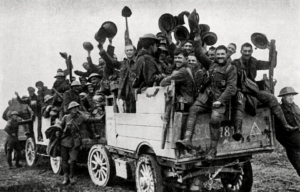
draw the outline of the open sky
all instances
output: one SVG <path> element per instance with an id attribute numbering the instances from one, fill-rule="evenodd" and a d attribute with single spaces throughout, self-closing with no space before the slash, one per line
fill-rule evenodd
<path id="1" fill-rule="evenodd" d="M 276 88 L 276 96 L 280 89 L 286 86 L 291 86 L 300 91 L 299 61 L 300 53 L 300 1 L 294 0 L 274 0 L 270 1 L 252 0 L 228 0 L 224 1 L 216 0 L 151 0 L 131 0 L 75 0 L 0 0 L 0 7 L 0 96 L 0 112 L 5 110 L 8 100 L 15 96 L 13 92 L 18 91 L 22 95 L 27 95 L 27 86 L 34 86 L 36 81 L 42 80 L 50 89 L 54 81 L 54 76 L 58 68 L 65 68 L 65 62 L 58 52 L 66 52 L 71 55 L 75 70 L 83 70 L 82 63 L 86 61 L 87 53 L 82 46 L 83 42 L 88 41 L 93 44 L 92 58 L 95 63 L 98 59 L 98 52 L 94 35 L 104 21 L 113 21 L 118 26 L 118 33 L 113 40 L 116 55 L 121 60 L 124 56 L 124 41 L 125 19 L 120 12 L 125 5 L 132 9 L 132 15 L 129 19 L 129 28 L 131 40 L 136 44 L 139 37 L 147 33 L 152 33 L 156 34 L 159 30 L 158 25 L 158 19 L 162 14 L 167 13 L 177 15 L 183 11 L 190 11 L 196 9 L 200 16 L 200 23 L 209 24 L 212 31 L 218 35 L 218 41 L 216 45 L 227 45 L 232 42 L 237 43 L 238 51 L 232 58 L 240 58 L 240 46 L 245 42 L 250 42 L 251 33 L 258 32 L 266 34 L 269 40 L 275 39 L 278 52 L 278 62 L 274 77 L 278 82 Z M 268 59 L 268 51 L 256 49 L 253 56 L 263 61 Z M 0 119 L 0 129 L 5 125 L 5 121 Z M 269 73 L 263 70 L 256 79 L 261 79 L 263 73 Z M 296 97 L 295 102 L 300 105 L 300 96 Z"/>

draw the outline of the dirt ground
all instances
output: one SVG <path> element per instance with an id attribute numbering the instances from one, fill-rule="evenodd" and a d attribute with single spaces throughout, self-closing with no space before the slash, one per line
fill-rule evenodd
<path id="1" fill-rule="evenodd" d="M 115 178 L 114 183 L 109 187 L 99 187 L 93 184 L 90 178 L 86 167 L 78 167 L 76 175 L 77 175 L 77 183 L 74 185 L 69 185 L 65 186 L 61 185 L 63 177 L 62 176 L 53 174 L 51 168 L 49 158 L 45 157 L 40 157 L 35 167 L 27 167 L 24 158 L 21 162 L 24 166 L 21 168 L 16 168 L 9 170 L 6 161 L 3 151 L 2 144 L 0 151 L 0 192 L 8 191 L 33 192 L 51 192 L 55 191 L 60 192 L 74 191 L 87 192 L 96 192 L 103 191 L 108 192 L 131 191 L 135 191 L 135 183 L 132 181 L 127 181 L 120 178 Z M 275 192 L 300 191 L 299 177 L 289 162 L 284 152 L 274 152 L 270 154 L 265 154 L 255 155 L 252 161 L 253 172 L 254 176 L 254 181 L 252 189 L 253 192 Z M 220 192 L 224 190 L 221 189 L 212 190 Z M 216 181 L 216 186 L 220 185 L 219 181 Z M 0 141 L 4 138 L 0 138 Z"/>

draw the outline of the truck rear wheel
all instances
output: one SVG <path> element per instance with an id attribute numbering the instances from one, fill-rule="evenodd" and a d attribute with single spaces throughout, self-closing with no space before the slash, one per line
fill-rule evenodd
<path id="1" fill-rule="evenodd" d="M 38 157 L 36 151 L 36 145 L 33 138 L 32 137 L 28 137 L 30 138 L 27 138 L 25 146 L 25 155 L 26 161 L 28 166 L 30 167 L 34 166 L 36 162 Z"/>
<path id="2" fill-rule="evenodd" d="M 136 174 L 136 183 L 137 191 L 140 192 L 162 192 L 163 190 L 163 180 L 161 172 L 161 168 L 158 164 L 156 160 L 152 155 L 144 154 L 143 153 L 138 160 L 136 167 L 135 176 Z"/>
<path id="3" fill-rule="evenodd" d="M 88 157 L 88 168 L 89 174 L 94 184 L 100 186 L 105 186 L 109 185 L 112 181 L 115 174 L 115 170 L 114 163 L 107 149 L 102 145 L 94 145 L 90 150 Z"/>
<path id="4" fill-rule="evenodd" d="M 242 168 L 242 173 L 225 173 L 221 179 L 221 181 L 226 192 L 251 192 L 251 190 L 253 182 L 253 175 L 251 163 L 249 160 L 248 162 L 244 163 L 243 167 Z"/>
<path id="5" fill-rule="evenodd" d="M 62 173 L 62 158 L 58 156 L 56 157 L 50 157 L 50 162 L 53 173 L 60 175 L 62 175 L 63 171 Z"/>

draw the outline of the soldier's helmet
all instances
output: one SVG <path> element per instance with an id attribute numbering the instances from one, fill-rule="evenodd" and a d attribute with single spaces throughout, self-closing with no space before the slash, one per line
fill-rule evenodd
<path id="1" fill-rule="evenodd" d="M 72 109 L 72 108 L 80 106 L 77 102 L 73 101 L 69 104 L 68 109 L 68 110 Z"/>
<path id="2" fill-rule="evenodd" d="M 278 97 L 282 97 L 288 95 L 297 95 L 298 93 L 291 87 L 285 87 L 281 89 L 279 94 Z"/>
<path id="3" fill-rule="evenodd" d="M 44 98 L 44 102 L 47 102 L 49 100 L 53 98 L 54 97 L 50 95 L 46 95 Z"/>
<path id="4" fill-rule="evenodd" d="M 20 114 L 16 111 L 12 111 L 10 114 L 10 116 L 14 115 L 18 115 Z"/>
<path id="5" fill-rule="evenodd" d="M 65 77 L 64 73 L 62 72 L 57 72 L 56 76 L 54 76 L 54 78 L 61 77 Z"/>
<path id="6" fill-rule="evenodd" d="M 71 87 L 74 86 L 81 86 L 81 83 L 78 81 L 74 81 L 71 83 Z"/>
<path id="7" fill-rule="evenodd" d="M 93 73 L 89 75 L 91 76 L 88 77 L 88 82 L 90 82 L 92 77 L 96 77 L 101 78 L 101 75 L 97 73 Z"/>

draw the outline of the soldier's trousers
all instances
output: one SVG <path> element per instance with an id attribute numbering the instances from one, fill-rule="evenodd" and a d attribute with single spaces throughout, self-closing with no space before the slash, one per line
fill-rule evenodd
<path id="1" fill-rule="evenodd" d="M 216 141 L 218 141 L 220 136 L 219 134 L 221 125 L 221 121 L 223 120 L 225 111 L 226 111 L 226 106 L 222 105 L 221 106 L 217 108 L 212 106 L 212 101 L 203 102 L 198 100 L 196 100 L 189 110 L 189 113 L 187 121 L 186 134 L 190 133 L 192 134 L 194 133 L 194 129 L 198 115 L 202 113 L 209 112 L 211 112 L 211 122 L 210 120 L 211 126 L 211 140 Z"/>
<path id="2" fill-rule="evenodd" d="M 286 149 L 286 153 L 289 160 L 297 172 L 297 173 L 300 178 L 300 132 L 298 131 L 294 132 L 281 132 L 277 133 L 276 131 L 276 137 L 280 144 Z"/>
<path id="3" fill-rule="evenodd" d="M 73 176 L 74 175 L 74 171 L 75 165 L 78 155 L 79 150 L 78 149 L 70 148 L 62 146 L 61 147 L 61 152 L 62 162 L 63 170 L 64 174 Z"/>
<path id="4" fill-rule="evenodd" d="M 277 106 L 279 106 L 279 105 L 278 101 L 274 95 L 265 91 L 260 91 L 254 94 L 251 94 L 251 96 L 255 97 L 258 101 L 272 109 Z M 235 126 L 237 129 L 241 129 L 243 120 L 244 108 L 244 103 L 235 103 L 233 115 L 233 119 Z"/>
<path id="5" fill-rule="evenodd" d="M 15 161 L 17 166 L 19 163 L 19 161 L 21 153 L 21 148 L 19 142 L 20 141 L 14 140 L 16 141 L 11 140 L 7 140 L 7 162 L 9 166 L 12 166 L 12 154 L 14 149 L 16 152 Z"/>

